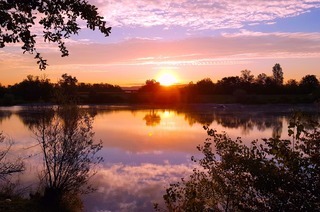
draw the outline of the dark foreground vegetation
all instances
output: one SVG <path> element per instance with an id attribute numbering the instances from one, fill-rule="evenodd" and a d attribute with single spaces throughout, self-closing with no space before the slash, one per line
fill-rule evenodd
<path id="1" fill-rule="evenodd" d="M 83 207 L 81 198 L 81 194 L 91 192 L 94 190 L 88 183 L 89 178 L 95 174 L 95 165 L 101 162 L 102 158 L 95 155 L 102 147 L 102 142 L 93 142 L 92 120 L 92 116 L 86 111 L 79 110 L 78 106 L 69 104 L 60 106 L 58 108 L 46 107 L 37 108 L 36 119 L 29 118 L 25 120 L 28 126 L 33 133 L 36 141 L 36 145 L 32 147 L 40 151 L 40 155 L 43 161 L 43 170 L 38 173 L 39 179 L 39 185 L 33 189 L 23 188 L 10 176 L 19 173 L 24 173 L 25 167 L 21 159 L 10 158 L 10 148 L 13 143 L 0 133 L 0 142 L 1 146 L 0 153 L 0 211 L 44 211 L 49 212 L 66 211 L 82 211 Z"/>
<path id="2" fill-rule="evenodd" d="M 64 100 L 60 98 L 72 99 L 76 102 L 82 104 L 119 104 L 123 103 L 146 104 L 168 104 L 170 105 L 188 103 L 231 103 L 254 104 L 279 103 L 314 103 L 320 96 L 319 81 L 315 75 L 306 75 L 299 81 L 291 79 L 284 83 L 283 80 L 283 72 L 280 64 L 275 64 L 272 70 L 272 76 L 262 73 L 257 76 L 253 76 L 249 70 L 242 70 L 240 76 L 225 77 L 219 80 L 215 83 L 209 78 L 202 79 L 196 83 L 191 82 L 187 85 L 163 86 L 155 80 L 147 80 L 145 85 L 141 86 L 138 90 L 123 90 L 120 86 L 103 83 L 97 84 L 81 83 L 74 77 L 67 74 L 62 75 L 61 79 L 56 83 L 52 83 L 48 79 L 35 76 L 29 76 L 21 82 L 16 84 L 5 87 L 0 85 L 0 105 L 11 105 L 29 103 L 58 103 Z"/>
<path id="3" fill-rule="evenodd" d="M 233 140 L 224 133 L 220 134 L 215 130 L 205 127 L 209 137 L 204 145 L 196 147 L 203 153 L 203 158 L 191 158 L 195 162 L 200 166 L 193 170 L 193 174 L 168 187 L 164 196 L 165 206 L 155 205 L 156 211 L 320 211 L 320 195 L 319 191 L 320 183 L 320 127 L 318 119 L 306 120 L 297 113 L 290 122 L 288 132 L 292 139 L 282 141 L 279 137 L 252 141 L 251 145 L 244 145 L 240 138 Z"/>

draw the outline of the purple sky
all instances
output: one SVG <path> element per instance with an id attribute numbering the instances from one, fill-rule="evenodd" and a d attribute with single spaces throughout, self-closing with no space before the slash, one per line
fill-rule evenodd
<path id="1" fill-rule="evenodd" d="M 1 83 L 6 85 L 21 81 L 29 74 L 36 75 L 44 74 L 55 82 L 64 72 L 77 77 L 80 82 L 103 82 L 125 86 L 142 84 L 148 79 L 157 79 L 161 73 L 169 72 L 177 77 L 179 83 L 197 82 L 203 78 L 208 77 L 215 81 L 225 76 L 233 76 L 240 75 L 240 70 L 249 69 L 255 76 L 262 72 L 271 75 L 272 66 L 276 63 L 280 63 L 283 69 L 285 80 L 293 78 L 300 80 L 305 74 L 314 74 L 320 77 L 320 0 L 267 0 L 236 1 L 232 0 L 197 0 L 156 1 L 146 0 L 135 1 L 129 0 L 90 0 L 89 2 L 96 5 L 108 24 L 113 27 L 111 36 L 106 38 L 96 31 L 91 31 L 84 28 L 79 34 L 66 42 L 70 52 L 70 57 L 61 58 L 56 45 L 44 44 L 40 36 L 37 49 L 48 59 L 49 67 L 43 73 L 37 69 L 37 65 L 32 55 L 24 55 L 19 47 L 13 46 L 0 49 Z"/>

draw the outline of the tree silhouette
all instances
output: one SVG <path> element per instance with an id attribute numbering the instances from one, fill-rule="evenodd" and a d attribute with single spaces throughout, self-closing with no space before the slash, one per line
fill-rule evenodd
<path id="1" fill-rule="evenodd" d="M 41 79 L 37 76 L 29 75 L 23 81 L 10 87 L 10 89 L 15 96 L 21 98 L 26 101 L 49 101 L 53 94 L 53 86 L 50 82 L 50 80 L 45 78 Z"/>
<path id="2" fill-rule="evenodd" d="M 62 75 L 61 78 L 58 83 L 58 88 L 56 92 L 56 100 L 60 103 L 66 104 L 67 103 L 75 103 L 77 100 L 77 83 L 78 81 L 76 77 L 72 77 L 72 76 L 65 73 L 65 74 Z"/>
<path id="3" fill-rule="evenodd" d="M 160 83 L 153 79 L 149 80 L 146 80 L 145 85 L 144 84 L 141 88 L 140 87 L 138 91 L 141 92 L 154 92 L 159 91 L 159 90 L 161 87 Z"/>
<path id="4" fill-rule="evenodd" d="M 106 27 L 106 23 L 103 19 L 103 17 L 99 15 L 95 6 L 90 4 L 86 0 L 63 1 L 32 0 L 28 1 L 16 0 L 9 0 L 7 1 L 0 1 L 0 21 L 1 25 L 0 38 L 0 48 L 4 47 L 9 43 L 22 43 L 22 50 L 31 54 L 36 53 L 35 58 L 41 70 L 45 69 L 47 65 L 47 61 L 40 55 L 36 48 L 36 38 L 38 33 L 32 28 L 36 25 L 37 17 L 41 17 L 38 23 L 43 29 L 43 39 L 47 42 L 57 43 L 63 57 L 69 54 L 64 42 L 64 39 L 68 39 L 73 34 L 78 34 L 80 27 L 78 22 L 78 18 L 85 20 L 89 29 L 93 30 L 97 29 L 106 36 L 109 36 L 112 27 Z"/>
<path id="5" fill-rule="evenodd" d="M 1 99 L 4 95 L 6 91 L 6 89 L 0 82 L 0 97 Z"/>
<path id="6" fill-rule="evenodd" d="M 298 85 L 298 84 L 297 80 L 293 79 L 289 79 L 286 84 L 288 86 L 297 87 Z"/>
<path id="7" fill-rule="evenodd" d="M 285 85 L 285 89 L 288 91 L 285 93 L 290 94 L 298 94 L 299 92 L 299 88 L 298 90 L 299 86 L 298 88 L 299 85 L 297 81 L 298 80 L 293 79 L 289 79 Z"/>
<path id="8" fill-rule="evenodd" d="M 196 83 L 195 87 L 198 93 L 203 94 L 212 94 L 214 90 L 214 84 L 210 78 L 205 78 L 201 80 Z M 188 84 L 191 86 L 192 86 L 192 84 Z"/>
<path id="9" fill-rule="evenodd" d="M 299 86 L 302 90 L 305 93 L 309 93 L 315 90 L 315 89 L 319 88 L 319 81 L 315 75 L 307 75 L 305 76 L 301 79 L 301 80 L 299 84 Z"/>
<path id="10" fill-rule="evenodd" d="M 250 70 L 244 69 L 246 70 L 242 70 L 241 73 L 241 80 L 246 83 L 252 83 L 254 78 L 254 75 L 252 75 Z"/>
<path id="11" fill-rule="evenodd" d="M 262 73 L 258 75 L 256 79 L 256 83 L 260 84 L 258 85 L 262 85 L 266 84 L 266 81 L 268 77 L 265 73 Z"/>
<path id="12" fill-rule="evenodd" d="M 283 78 L 284 80 L 283 73 L 282 69 L 280 65 L 281 64 L 276 63 L 273 67 L 272 70 L 273 74 L 273 78 L 277 86 L 278 85 L 282 85 L 283 83 Z"/>
<path id="13" fill-rule="evenodd" d="M 217 87 L 218 92 L 222 94 L 233 94 L 233 93 L 237 88 L 241 88 L 242 82 L 240 77 L 238 76 L 234 76 L 230 77 L 225 77 L 218 81 L 216 85 Z"/>

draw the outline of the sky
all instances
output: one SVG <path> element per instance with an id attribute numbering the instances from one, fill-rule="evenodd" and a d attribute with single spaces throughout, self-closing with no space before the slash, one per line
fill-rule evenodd
<path id="1" fill-rule="evenodd" d="M 204 78 L 211 78 L 214 82 L 226 76 L 239 76 L 242 70 L 246 69 L 256 76 L 261 73 L 272 75 L 272 68 L 276 63 L 280 63 L 284 73 L 285 80 L 294 79 L 300 80 L 304 75 L 313 74 L 320 78 L 320 0 L 180 0 L 89 0 L 89 2 L 97 6 L 101 14 L 112 29 L 110 37 L 104 37 L 101 33 L 83 28 L 79 34 L 65 41 L 71 55 L 62 58 L 57 45 L 44 43 L 40 36 L 37 41 L 37 48 L 48 61 L 49 67 L 44 71 L 39 70 L 33 55 L 23 54 L 21 49 L 16 45 L 8 45 L 0 50 L 1 85 L 13 84 L 22 81 L 27 75 L 46 76 L 56 83 L 64 72 L 74 76 L 81 82 L 94 83 L 106 83 L 124 86 L 143 85 L 147 79 L 158 79 L 166 73 L 175 77 L 177 83 L 181 84 L 198 81 Z"/>

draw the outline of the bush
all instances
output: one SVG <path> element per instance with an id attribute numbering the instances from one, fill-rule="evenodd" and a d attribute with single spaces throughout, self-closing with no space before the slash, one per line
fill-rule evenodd
<path id="1" fill-rule="evenodd" d="M 159 211 L 163 210 L 174 211 L 320 211 L 320 171 L 320 132 L 319 123 L 315 120 L 309 120 L 303 124 L 301 116 L 294 116 L 289 126 L 289 134 L 291 139 L 287 140 L 282 140 L 278 138 L 263 139 L 260 143 L 258 140 L 252 141 L 250 146 L 244 145 L 239 137 L 233 141 L 226 133 L 220 134 L 213 130 L 205 127 L 209 137 L 203 146 L 196 147 L 203 153 L 204 157 L 198 160 L 194 158 L 191 159 L 201 166 L 194 170 L 192 175 L 188 179 L 184 179 L 180 182 L 172 184 L 168 187 L 164 196 L 165 204 L 165 209 L 156 204 L 155 209 Z"/>

